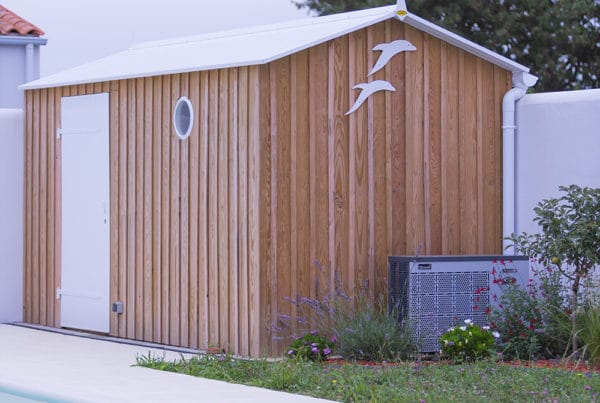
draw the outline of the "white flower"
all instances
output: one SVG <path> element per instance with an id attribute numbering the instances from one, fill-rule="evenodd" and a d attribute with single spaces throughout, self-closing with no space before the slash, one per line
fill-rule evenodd
<path id="1" fill-rule="evenodd" d="M 490 330 L 490 326 L 483 326 L 482 329 L 488 331 L 486 330 Z"/>
<path id="2" fill-rule="evenodd" d="M 492 333 L 493 337 L 498 338 L 500 337 L 500 335 L 497 331 L 493 331 Z"/>
<path id="3" fill-rule="evenodd" d="M 471 319 L 467 319 L 463 321 L 465 322 L 464 323 L 468 325 L 471 325 L 473 323 Z"/>
<path id="4" fill-rule="evenodd" d="M 460 330 L 465 331 L 466 330 L 466 326 L 462 326 L 461 325 Z"/>
<path id="5" fill-rule="evenodd" d="M 450 332 L 455 330 L 455 328 L 453 327 L 451 327 L 446 331 Z"/>

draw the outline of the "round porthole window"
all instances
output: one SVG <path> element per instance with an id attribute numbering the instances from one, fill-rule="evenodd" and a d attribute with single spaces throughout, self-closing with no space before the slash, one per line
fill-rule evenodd
<path id="1" fill-rule="evenodd" d="M 185 97 L 181 97 L 177 102 L 175 106 L 173 118 L 173 122 L 176 133 L 180 139 L 186 139 L 190 135 L 193 125 L 193 109 L 191 101 Z"/>

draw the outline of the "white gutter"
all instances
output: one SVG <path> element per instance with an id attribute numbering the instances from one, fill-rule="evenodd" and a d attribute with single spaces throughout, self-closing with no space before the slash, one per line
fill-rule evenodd
<path id="1" fill-rule="evenodd" d="M 514 249 L 511 242 L 505 239 L 515 233 L 515 212 L 516 208 L 515 189 L 515 134 L 516 130 L 515 121 L 515 103 L 526 94 L 527 90 L 537 82 L 537 77 L 525 72 L 513 72 L 512 82 L 514 87 L 507 92 L 503 99 L 503 122 L 502 126 L 503 138 L 503 249 L 504 253 L 510 255 L 514 254 Z"/>
<path id="2" fill-rule="evenodd" d="M 26 45 L 30 43 L 39 46 L 47 44 L 47 39 L 38 37 L 28 36 L 6 35 L 0 35 L 0 45 L 5 45 L 22 46 Z"/>

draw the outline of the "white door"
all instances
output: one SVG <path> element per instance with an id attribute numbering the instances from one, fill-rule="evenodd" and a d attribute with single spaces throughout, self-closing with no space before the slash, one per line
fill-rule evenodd
<path id="1" fill-rule="evenodd" d="M 109 236 L 109 95 L 105 93 L 83 96 L 63 97 L 61 104 L 61 128 L 60 132 L 62 147 L 62 253 L 61 286 L 57 292 L 61 299 L 61 326 L 107 333 L 109 329 L 110 305 L 109 301 L 110 261 Z"/>

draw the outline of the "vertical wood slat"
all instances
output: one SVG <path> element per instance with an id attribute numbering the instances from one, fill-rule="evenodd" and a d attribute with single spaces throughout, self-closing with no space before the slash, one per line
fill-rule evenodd
<path id="1" fill-rule="evenodd" d="M 384 289 L 384 285 L 387 280 L 388 232 L 387 214 L 388 210 L 388 187 L 387 162 L 389 158 L 389 149 L 387 141 L 388 110 L 389 100 L 392 93 L 387 92 L 381 97 L 374 97 L 369 104 L 369 123 L 368 156 L 368 175 L 369 197 L 368 203 L 369 241 L 369 265 L 366 280 L 370 299 Z M 368 31 L 367 49 L 371 49 L 378 44 L 386 42 L 386 24 L 372 27 Z M 374 75 L 373 79 L 385 79 L 389 74 L 389 68 L 385 68 Z M 368 68 L 374 65 L 377 58 L 376 52 L 368 52 Z"/>
<path id="2" fill-rule="evenodd" d="M 170 260 L 170 252 L 171 248 L 170 235 L 170 229 L 172 224 L 170 220 L 172 207 L 170 195 L 171 181 L 170 177 L 171 173 L 171 106 L 169 101 L 171 98 L 171 76 L 166 76 L 162 78 L 162 93 L 161 116 L 162 120 L 161 135 L 162 146 L 161 175 L 161 244 L 161 309 L 162 313 L 161 322 L 162 343 L 168 344 L 175 343 L 171 341 L 171 316 L 170 303 L 171 299 L 170 276 L 171 267 Z"/>
<path id="3" fill-rule="evenodd" d="M 261 243 L 263 236 L 261 229 L 261 191 L 262 187 L 261 146 L 261 136 L 260 117 L 262 111 L 260 105 L 260 71 L 258 66 L 249 66 L 248 71 L 248 219 L 248 245 L 249 251 L 248 268 L 249 272 L 248 281 L 249 289 L 248 293 L 249 327 L 249 354 L 256 356 L 264 353 L 262 349 L 263 343 L 264 308 L 262 304 L 266 290 L 261 291 L 265 271 L 262 265 L 262 254 Z"/>
<path id="4" fill-rule="evenodd" d="M 32 156 L 32 174 L 33 190 L 31 195 L 32 201 L 32 230 L 31 234 L 32 240 L 32 266 L 30 279 L 32 292 L 31 315 L 31 320 L 35 323 L 40 323 L 39 319 L 39 306 L 40 294 L 39 287 L 40 255 L 40 197 L 39 193 L 40 185 L 40 123 L 39 121 L 40 117 L 38 113 L 33 116 L 33 123 L 32 127 L 33 137 L 32 145 L 33 149 Z M 33 90 L 33 103 L 32 110 L 40 111 L 40 90 Z"/>
<path id="5" fill-rule="evenodd" d="M 441 139 L 442 133 L 440 116 L 443 101 L 441 95 L 441 77 L 442 73 L 441 54 L 441 40 L 434 38 L 428 38 L 428 44 L 429 48 L 428 55 L 428 84 L 426 88 L 425 99 L 428 100 L 427 111 L 424 118 L 428 125 L 429 138 L 428 157 L 425 162 L 428 164 L 428 187 L 427 191 L 429 196 L 429 241 L 428 253 L 437 255 L 442 254 L 442 216 L 441 175 L 442 153 Z"/>
<path id="6" fill-rule="evenodd" d="M 199 330 L 200 336 L 199 346 L 207 349 L 209 341 L 209 329 L 210 325 L 209 306 L 209 263 L 208 242 L 209 244 L 208 230 L 210 227 L 208 215 L 209 171 L 209 156 L 208 158 L 209 147 L 209 77 L 207 72 L 200 72 L 200 79 L 201 90 L 200 97 L 200 126 L 199 154 L 200 164 L 199 173 L 200 177 L 199 182 L 199 212 L 198 216 L 200 228 L 198 237 L 199 243 L 198 248 L 199 274 Z"/>
<path id="7" fill-rule="evenodd" d="M 47 91 L 40 91 L 39 116 L 39 149 L 39 156 L 40 160 L 39 165 L 40 186 L 39 205 L 39 268 L 47 268 L 47 219 L 48 215 L 47 184 L 48 161 L 47 148 L 48 138 L 47 125 L 48 111 Z M 39 317 L 40 323 L 46 325 L 47 321 L 46 315 L 47 309 L 47 287 L 46 283 L 47 277 L 47 270 L 38 270 L 39 290 Z"/>
<path id="8" fill-rule="evenodd" d="M 326 274 L 322 268 L 332 266 L 329 258 L 330 232 L 329 228 L 330 196 L 328 192 L 329 182 L 329 158 L 323 158 L 323 155 L 329 155 L 329 123 L 328 118 L 329 98 L 329 85 L 325 86 L 324 83 L 330 83 L 328 63 L 329 51 L 327 43 L 309 50 L 309 76 L 311 80 L 309 84 L 309 97 L 310 101 L 309 118 L 309 129 L 310 143 L 309 147 L 310 183 L 310 251 L 311 260 L 309 268 L 310 296 L 313 299 L 321 298 L 323 286 L 327 284 Z M 303 318 L 307 320 L 311 318 Z"/>
<path id="9" fill-rule="evenodd" d="M 373 110 L 373 96 L 369 98 L 357 111 L 350 115 L 350 124 L 354 123 L 354 131 L 350 127 L 349 156 L 349 243 L 348 248 L 349 254 L 348 269 L 348 279 L 345 287 L 346 291 L 352 293 L 356 286 L 362 287 L 368 279 L 370 230 L 369 225 L 369 144 L 372 144 L 373 134 L 372 127 L 369 123 L 369 115 Z M 350 43 L 349 60 L 353 60 L 350 71 L 351 84 L 364 82 L 369 70 L 367 63 L 369 54 L 366 29 L 349 35 Z M 360 91 L 353 90 L 356 96 Z"/>
<path id="10" fill-rule="evenodd" d="M 303 83 L 298 83 L 298 54 L 293 54 L 290 59 L 289 74 L 289 91 L 290 101 L 295 100 L 290 105 L 290 140 L 289 149 L 290 157 L 289 164 L 290 176 L 289 180 L 290 202 L 290 219 L 289 224 L 290 238 L 290 263 L 289 276 L 290 282 L 288 298 L 293 298 L 294 295 L 298 295 L 298 213 L 298 200 L 296 197 L 298 194 L 298 160 L 297 141 L 299 136 L 298 129 L 298 112 L 296 106 L 302 103 L 298 96 L 299 85 L 303 87 Z M 292 332 L 292 334 L 296 334 L 296 327 L 294 321 L 297 317 L 297 307 L 292 304 L 285 304 L 289 315 L 278 318 L 278 324 L 282 329 L 282 333 Z M 285 335 L 282 334 L 283 340 L 283 344 L 287 342 Z"/>
<path id="11" fill-rule="evenodd" d="M 219 110 L 218 129 L 218 150 L 217 159 L 218 181 L 217 185 L 218 203 L 217 222 L 218 232 L 217 243 L 218 279 L 219 339 L 218 346 L 223 347 L 227 345 L 229 332 L 229 276 L 228 229 L 229 199 L 228 190 L 229 168 L 229 139 L 230 135 L 229 116 L 229 86 L 227 70 L 220 70 L 218 77 L 218 106 Z"/>
<path id="12" fill-rule="evenodd" d="M 180 184 L 179 197 L 180 209 L 179 213 L 180 219 L 179 227 L 180 273 L 178 284 L 179 284 L 179 329 L 180 339 L 179 344 L 185 346 L 189 346 L 189 329 L 190 325 L 189 320 L 189 252 L 189 200 L 190 196 L 189 191 L 189 145 L 190 141 L 189 137 L 184 140 L 180 140 L 177 136 L 174 136 L 178 141 L 180 149 L 179 178 Z M 178 99 L 182 96 L 189 97 L 189 74 L 185 73 L 181 75 L 180 87 L 175 98 Z"/>
<path id="13" fill-rule="evenodd" d="M 406 75 L 405 63 L 409 55 L 402 53 L 389 63 L 390 75 L 390 81 L 396 87 L 396 92 L 389 102 L 390 124 L 388 131 L 390 150 L 388 171 L 390 184 L 389 183 L 391 197 L 388 213 L 390 225 L 397 230 L 387 232 L 390 236 L 390 246 L 389 253 L 394 254 L 407 253 L 406 240 L 408 235 L 404 229 L 406 224 L 405 213 L 407 206 L 406 162 L 405 143 L 407 135 L 405 122 L 406 98 Z M 390 24 L 389 40 L 405 37 L 404 24 Z"/>
<path id="14" fill-rule="evenodd" d="M 268 66 L 260 66 L 257 73 L 257 85 L 255 97 L 257 108 L 254 112 L 258 114 L 252 117 L 257 120 L 254 127 L 257 132 L 258 142 L 255 146 L 255 157 L 257 158 L 259 190 L 258 223 L 259 238 L 258 242 L 260 270 L 259 284 L 265 284 L 269 291 L 261 292 L 259 296 L 259 309 L 261 317 L 261 325 L 259 339 L 259 349 L 264 345 L 268 352 L 271 348 L 270 335 L 264 330 L 264 326 L 269 326 L 272 322 L 272 303 L 277 290 L 270 288 L 274 269 L 275 267 L 272 254 L 271 243 L 275 236 L 272 231 L 272 187 L 276 185 L 272 184 L 271 173 L 272 166 L 271 157 L 271 121 L 265 117 L 270 117 L 272 107 L 270 103 L 270 78 Z"/>
<path id="15" fill-rule="evenodd" d="M 46 290 L 47 305 L 46 326 L 54 326 L 55 320 L 55 306 L 56 299 L 54 298 L 55 292 L 55 247 L 56 243 L 55 228 L 56 217 L 55 204 L 55 144 L 56 140 L 55 105 L 55 89 L 53 88 L 47 90 L 47 155 L 47 170 L 46 174 L 47 188 L 47 245 L 46 249 L 47 257 L 47 269 Z"/>
<path id="16" fill-rule="evenodd" d="M 291 261 L 292 269 L 290 295 L 291 299 L 298 295 L 309 296 L 311 288 L 310 273 L 313 269 L 310 251 L 310 224 L 311 220 L 310 201 L 310 157 L 309 92 L 310 83 L 309 68 L 309 51 L 296 54 L 292 59 L 291 84 L 290 94 L 296 105 L 292 102 L 291 137 L 291 198 L 292 207 L 291 212 Z M 291 318 L 292 334 L 297 334 L 298 313 L 297 306 L 291 305 Z"/>
<path id="17" fill-rule="evenodd" d="M 229 69 L 228 73 L 228 87 L 229 101 L 228 103 L 229 115 L 228 119 L 230 124 L 229 132 L 228 169 L 229 173 L 228 178 L 229 184 L 227 192 L 229 199 L 228 222 L 228 256 L 229 304 L 229 312 L 228 347 L 235 351 L 239 351 L 240 336 L 239 331 L 239 278 L 240 274 L 239 257 L 238 208 L 238 190 L 239 186 L 238 182 L 239 158 L 238 142 L 239 136 L 239 117 L 238 104 L 239 100 L 238 77 L 238 69 Z"/>
<path id="18" fill-rule="evenodd" d="M 119 112 L 119 98 L 118 83 L 113 81 L 107 84 L 109 95 L 110 112 L 109 113 L 109 147 L 110 153 L 109 158 L 110 220 L 110 269 L 109 301 L 119 301 L 119 295 L 119 219 L 119 145 L 120 125 Z M 119 336 L 119 316 L 111 313 L 110 317 L 109 334 L 114 337 Z"/>
<path id="19" fill-rule="evenodd" d="M 289 316 L 291 312 L 289 304 L 283 304 L 283 300 L 291 295 L 290 278 L 291 259 L 290 222 L 290 178 L 291 174 L 290 165 L 291 156 L 290 151 L 290 105 L 289 101 L 290 91 L 290 67 L 289 58 L 275 64 L 271 70 L 270 90 L 272 110 L 271 119 L 271 132 L 272 190 L 271 194 L 273 207 L 272 220 L 272 228 L 273 236 L 272 251 L 274 262 L 271 283 L 273 287 L 272 320 L 277 324 L 273 336 L 273 348 L 277 350 L 281 349 L 279 329 L 279 315 L 284 314 Z"/>
<path id="20" fill-rule="evenodd" d="M 142 233 L 139 239 L 142 240 L 142 256 L 143 278 L 142 282 L 143 290 L 143 320 L 142 333 L 139 337 L 146 341 L 153 341 L 153 280 L 152 247 L 153 236 L 152 225 L 153 221 L 152 210 L 152 192 L 153 184 L 152 180 L 153 168 L 153 155 L 152 151 L 153 145 L 152 133 L 153 125 L 153 78 L 146 77 L 143 81 L 144 94 L 143 125 L 144 129 L 142 133 L 143 141 L 142 156 L 143 154 L 142 173 L 143 180 L 142 203 Z"/>
<path id="21" fill-rule="evenodd" d="M 459 51 L 459 85 L 463 93 L 460 97 L 459 108 L 459 183 L 461 204 L 460 208 L 461 226 L 461 254 L 476 254 L 478 249 L 477 242 L 477 216 L 478 212 L 477 199 L 477 126 L 476 115 L 471 114 L 477 110 L 476 81 L 476 59 L 463 51 Z"/>
<path id="22" fill-rule="evenodd" d="M 441 99 L 446 100 L 442 103 L 441 116 L 441 128 L 442 132 L 441 141 L 442 154 L 441 169 L 442 180 L 441 184 L 442 212 L 442 254 L 456 254 L 460 252 L 460 205 L 459 176 L 459 157 L 458 153 L 459 141 L 459 120 L 458 116 L 459 110 L 458 106 L 459 102 L 459 76 L 458 50 L 443 43 L 441 47 L 441 62 L 444 67 L 441 85 Z"/>
<path id="23" fill-rule="evenodd" d="M 24 202 L 24 217 L 23 221 L 24 229 L 24 254 L 23 258 L 24 266 L 23 282 L 24 308 L 23 317 L 26 322 L 33 322 L 32 307 L 33 291 L 32 286 L 33 264 L 32 260 L 33 256 L 33 249 L 32 245 L 33 237 L 33 225 L 32 223 L 34 215 L 32 203 L 34 186 L 33 181 L 33 121 L 34 117 L 33 110 L 33 92 L 28 90 L 25 94 L 25 112 L 24 161 L 24 177 L 25 181 L 23 198 Z"/>
<path id="24" fill-rule="evenodd" d="M 208 274 L 209 287 L 208 292 L 209 314 L 208 322 L 209 330 L 209 337 L 208 342 L 209 346 L 218 345 L 219 341 L 219 276 L 218 253 L 218 185 L 218 179 L 220 174 L 218 170 L 218 138 L 219 132 L 218 127 L 219 107 L 218 109 L 219 91 L 219 75 L 218 71 L 211 71 L 209 77 L 209 92 L 208 103 L 209 107 L 208 134 L 208 221 L 208 234 L 207 238 L 208 248 L 208 268 L 210 268 Z"/>
<path id="25" fill-rule="evenodd" d="M 125 249 L 127 257 L 125 268 L 125 272 L 126 280 L 124 284 L 126 288 L 127 292 L 126 296 L 128 312 L 126 326 L 126 337 L 131 338 L 135 338 L 136 301 L 135 294 L 135 279 L 136 275 L 135 266 L 135 161 L 135 142 L 136 104 L 135 83 L 134 79 L 127 82 L 127 125 L 125 129 L 127 144 L 127 149 L 126 166 L 124 174 L 126 179 L 127 205 L 126 215 L 127 225 L 126 245 Z"/>
<path id="26" fill-rule="evenodd" d="M 248 239 L 249 233 L 248 228 L 251 220 L 249 216 L 249 190 L 248 186 L 249 180 L 248 160 L 249 148 L 249 113 L 248 68 L 242 66 L 238 73 L 238 102 L 237 106 L 238 134 L 238 141 L 236 145 L 238 154 L 238 196 L 237 226 L 236 231 L 239 235 L 238 257 L 239 279 L 237 289 L 238 295 L 238 333 L 237 337 L 239 345 L 238 350 L 240 354 L 246 356 L 250 354 L 249 300 L 250 252 Z"/>
<path id="27" fill-rule="evenodd" d="M 425 241 L 425 227 L 424 174 L 423 170 L 424 164 L 424 140 L 423 117 L 423 86 L 424 76 L 423 65 L 424 51 L 406 57 L 405 62 L 406 76 L 411 78 L 406 83 L 406 94 L 405 113 L 406 131 L 405 140 L 406 204 L 405 219 L 407 223 L 406 232 L 406 250 L 409 255 L 414 255 L 427 252 Z M 405 36 L 418 50 L 423 48 L 423 36 L 421 32 L 409 27 L 405 27 Z"/>
<path id="28" fill-rule="evenodd" d="M 200 103 L 200 72 L 195 72 L 190 74 L 189 79 L 189 98 L 195 111 L 192 123 L 193 127 L 189 139 L 189 208 L 188 212 L 189 218 L 189 243 L 188 247 L 189 261 L 189 283 L 185 286 L 189 287 L 189 314 L 188 318 L 189 324 L 188 331 L 189 347 L 196 349 L 200 346 L 199 327 L 199 310 L 200 300 L 198 269 L 199 265 L 198 258 L 198 253 L 200 248 L 198 242 L 198 228 L 201 223 L 206 221 L 199 221 L 198 211 L 199 212 L 198 200 L 199 198 L 199 158 L 200 152 L 198 148 L 200 136 L 200 113 L 202 106 Z"/>
<path id="29" fill-rule="evenodd" d="M 154 77 L 153 90 L 152 145 L 152 247 L 152 274 L 153 290 L 152 294 L 153 330 L 153 341 L 159 343 L 163 341 L 162 316 L 163 310 L 163 306 L 161 298 L 163 285 L 161 269 L 162 267 L 162 257 L 164 253 L 161 242 L 162 224 L 161 214 L 163 210 L 161 188 L 162 190 L 162 167 L 161 162 L 163 154 L 161 136 L 162 130 L 162 110 L 159 100 L 162 99 L 162 77 Z"/>
<path id="30" fill-rule="evenodd" d="M 342 37 L 331 42 L 329 48 L 329 64 L 328 68 L 329 76 L 328 94 L 329 128 L 329 148 L 328 152 L 329 166 L 329 226 L 329 241 L 330 269 L 328 285 L 329 295 L 333 295 L 338 276 L 348 269 L 349 261 L 348 224 L 349 220 L 348 207 L 349 196 L 348 159 L 349 145 L 348 134 L 348 120 L 342 117 L 349 108 L 349 86 L 348 55 L 345 51 L 348 47 L 348 37 Z"/>
<path id="31" fill-rule="evenodd" d="M 170 205 L 170 220 L 169 235 L 170 239 L 169 260 L 169 282 L 170 298 L 168 302 L 170 311 L 169 338 L 171 345 L 181 345 L 180 338 L 180 297 L 181 255 L 180 234 L 181 214 L 180 179 L 180 141 L 175 132 L 169 119 L 169 136 L 167 141 L 170 141 L 171 152 L 170 155 L 170 187 L 169 191 Z M 181 76 L 179 75 L 174 75 L 171 77 L 170 110 L 179 97 Z"/>
<path id="32" fill-rule="evenodd" d="M 129 311 L 127 287 L 127 260 L 128 256 L 127 247 L 127 226 L 128 222 L 127 209 L 127 200 L 128 196 L 127 187 L 127 151 L 128 141 L 127 137 L 128 127 L 127 100 L 128 100 L 128 86 L 126 81 L 118 81 L 119 101 L 119 134 L 118 191 L 118 220 L 119 224 L 118 233 L 119 242 L 118 259 L 118 270 L 119 284 L 118 289 L 119 299 L 127 309 L 118 317 L 119 323 L 118 335 L 121 337 L 127 337 L 127 319 L 129 315 Z"/>

